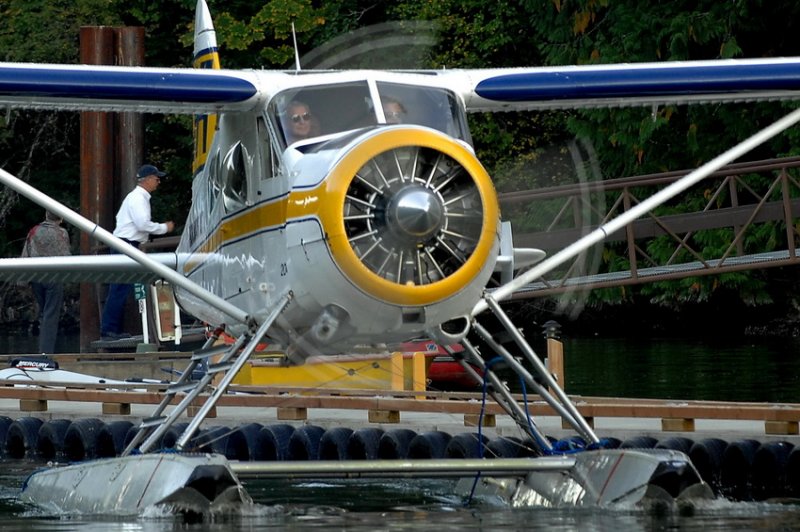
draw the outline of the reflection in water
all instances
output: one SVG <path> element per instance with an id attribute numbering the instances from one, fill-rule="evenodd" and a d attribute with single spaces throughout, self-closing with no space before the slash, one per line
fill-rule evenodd
<path id="1" fill-rule="evenodd" d="M 750 339 L 746 343 L 714 339 L 625 339 L 591 338 L 589 339 L 564 339 L 566 389 L 570 394 L 671 399 L 773 402 L 800 402 L 800 346 L 796 339 Z"/>

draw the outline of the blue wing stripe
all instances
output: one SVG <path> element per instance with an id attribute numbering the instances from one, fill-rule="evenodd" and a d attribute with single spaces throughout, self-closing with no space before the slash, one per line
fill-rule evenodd
<path id="1" fill-rule="evenodd" d="M 257 93 L 256 87 L 246 80 L 232 76 L 210 74 L 202 75 L 190 73 L 111 71 L 106 70 L 78 69 L 25 68 L 2 66 L 0 70 L 0 95 L 13 96 L 30 96 L 114 100 L 139 100 L 149 102 L 229 103 L 246 101 Z"/>
<path id="2" fill-rule="evenodd" d="M 575 99 L 695 94 L 732 93 L 754 91 L 800 90 L 800 65 L 794 64 L 750 65 L 735 65 L 670 68 L 631 68 L 618 70 L 529 72 L 496 76 L 477 83 L 476 93 L 486 99 L 498 101 L 564 100 Z"/>

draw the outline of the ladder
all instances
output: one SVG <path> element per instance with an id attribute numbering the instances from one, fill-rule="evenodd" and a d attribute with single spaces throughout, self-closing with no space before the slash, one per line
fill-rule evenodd
<path id="1" fill-rule="evenodd" d="M 251 356 L 259 343 L 277 318 L 291 300 L 292 294 L 287 292 L 277 303 L 275 307 L 253 334 L 248 331 L 239 336 L 232 345 L 213 346 L 223 328 L 217 328 L 201 349 L 193 353 L 188 366 L 177 381 L 168 387 L 162 400 L 151 416 L 142 420 L 135 436 L 120 455 L 125 457 L 137 450 L 142 453 L 149 452 L 192 403 L 211 383 L 214 378 L 222 373 L 223 377 L 176 442 L 176 449 L 182 451 L 199 426 L 227 389 L 235 376 Z M 185 394 L 177 405 L 165 416 L 165 411 L 178 394 Z M 199 379 L 195 380 L 192 376 L 198 368 L 205 369 Z M 217 362 L 209 363 L 210 358 L 221 355 Z"/>

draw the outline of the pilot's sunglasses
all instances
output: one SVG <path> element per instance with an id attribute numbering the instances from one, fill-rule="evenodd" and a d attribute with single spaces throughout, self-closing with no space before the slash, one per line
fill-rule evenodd
<path id="1" fill-rule="evenodd" d="M 300 114 L 296 114 L 292 115 L 291 120 L 296 123 L 298 123 L 302 121 L 308 121 L 312 118 L 311 117 L 310 113 L 306 112 L 307 113 Z"/>
<path id="2" fill-rule="evenodd" d="M 385 113 L 386 117 L 389 118 L 396 118 L 401 117 L 406 113 L 396 111 L 394 112 L 389 112 Z"/>

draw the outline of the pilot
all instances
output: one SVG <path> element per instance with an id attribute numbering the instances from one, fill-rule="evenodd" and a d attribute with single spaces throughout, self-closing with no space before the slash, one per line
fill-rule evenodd
<path id="1" fill-rule="evenodd" d="M 401 102 L 393 98 L 384 98 L 383 109 L 387 124 L 396 124 L 403 123 L 405 119 L 406 111 Z"/>
<path id="2" fill-rule="evenodd" d="M 302 102 L 295 100 L 288 105 L 286 114 L 288 121 L 287 135 L 289 143 L 308 138 L 314 135 L 314 129 L 313 116 L 308 105 Z"/>

